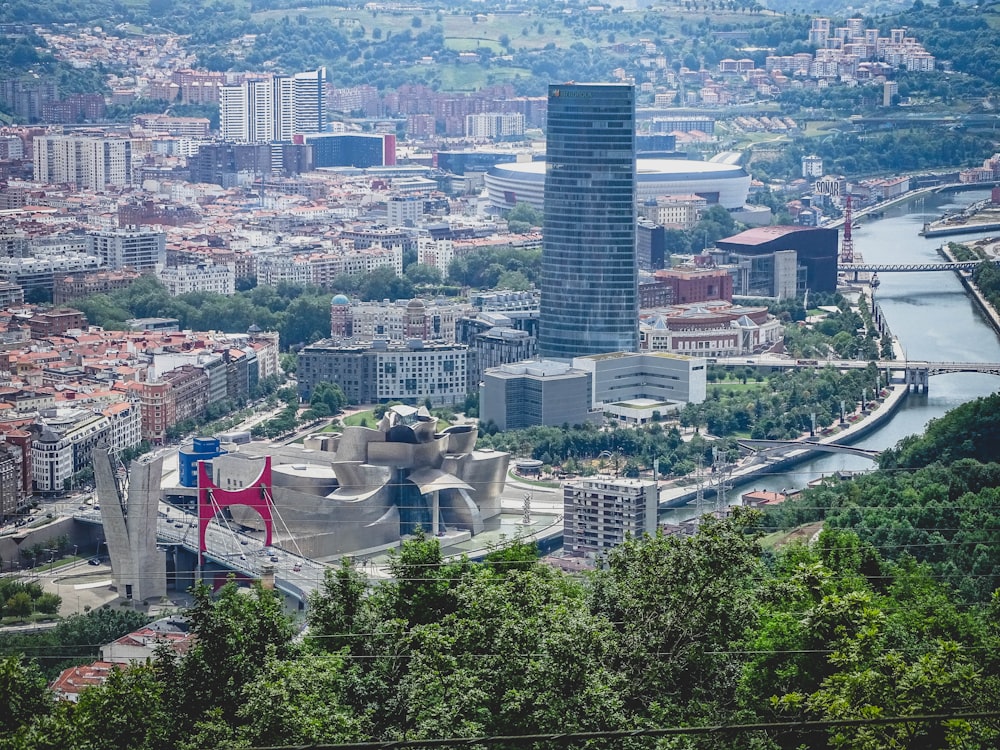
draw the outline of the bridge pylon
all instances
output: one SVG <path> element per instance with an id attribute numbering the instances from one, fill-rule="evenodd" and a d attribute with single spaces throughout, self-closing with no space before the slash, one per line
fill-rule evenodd
<path id="1" fill-rule="evenodd" d="M 904 378 L 904 382 L 908 391 L 912 389 L 915 392 L 928 392 L 929 388 L 929 366 L 925 363 L 907 363 Z"/>

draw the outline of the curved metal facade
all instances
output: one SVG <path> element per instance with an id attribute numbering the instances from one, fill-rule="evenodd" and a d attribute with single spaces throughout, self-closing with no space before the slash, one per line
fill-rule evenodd
<path id="1" fill-rule="evenodd" d="M 636 199 L 639 203 L 665 195 L 681 195 L 700 194 L 710 198 L 729 210 L 739 209 L 746 203 L 751 179 L 746 170 L 737 165 L 675 159 L 650 159 L 638 158 L 637 162 Z M 518 202 L 525 202 L 542 211 L 544 205 L 544 161 L 495 164 L 487 173 L 485 180 L 490 206 L 502 212 L 511 209 Z"/>
<path id="2" fill-rule="evenodd" d="M 549 86 L 539 342 L 539 353 L 544 357 L 562 359 L 614 351 L 635 351 L 638 346 L 638 315 L 635 215 L 636 166 L 634 141 L 635 123 L 634 86 L 623 84 L 569 84 Z"/>

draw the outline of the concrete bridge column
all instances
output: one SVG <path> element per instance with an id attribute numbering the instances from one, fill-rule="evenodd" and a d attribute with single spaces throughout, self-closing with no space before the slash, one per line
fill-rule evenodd
<path id="1" fill-rule="evenodd" d="M 929 388 L 929 369 L 926 367 L 916 367 L 908 366 L 905 372 L 905 382 L 908 391 L 912 388 L 913 392 L 928 392 Z"/>

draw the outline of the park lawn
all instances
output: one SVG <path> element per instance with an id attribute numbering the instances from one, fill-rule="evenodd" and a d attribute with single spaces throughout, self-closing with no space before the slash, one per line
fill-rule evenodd
<path id="1" fill-rule="evenodd" d="M 820 120 L 813 121 L 809 120 L 803 134 L 807 138 L 819 137 L 829 135 L 831 130 L 839 127 L 843 127 L 843 123 L 838 121 Z"/>
<path id="2" fill-rule="evenodd" d="M 372 410 L 366 410 L 346 417 L 342 420 L 345 426 L 362 426 L 375 427 L 377 421 Z"/>
<path id="3" fill-rule="evenodd" d="M 375 429 L 379 421 L 375 416 L 373 410 L 367 410 L 345 417 L 342 421 L 345 426 L 366 426 Z M 440 432 L 450 426 L 449 422 L 438 419 L 435 429 Z"/>
<path id="4" fill-rule="evenodd" d="M 485 48 L 487 48 L 498 54 L 503 52 L 503 47 L 499 41 L 485 37 L 448 37 L 445 41 L 445 46 L 449 49 L 461 52 L 466 51 L 471 51 L 475 52 Z"/>
<path id="5" fill-rule="evenodd" d="M 546 488 L 558 488 L 561 486 L 560 482 L 554 481 L 546 481 L 529 479 L 516 474 L 513 469 L 508 469 L 508 478 L 519 483 Z"/>

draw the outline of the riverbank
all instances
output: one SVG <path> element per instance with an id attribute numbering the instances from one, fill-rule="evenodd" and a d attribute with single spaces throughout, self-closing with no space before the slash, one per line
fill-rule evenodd
<path id="1" fill-rule="evenodd" d="M 744 459 L 730 472 L 726 472 L 726 483 L 732 485 L 749 483 L 756 479 L 785 470 L 810 459 L 823 451 L 814 445 L 851 445 L 875 430 L 892 417 L 905 400 L 909 389 L 903 385 L 891 385 L 884 400 L 874 409 L 857 421 L 846 425 L 836 433 L 813 440 L 801 440 L 797 446 L 786 448 L 779 456 L 765 456 L 755 454 Z M 676 484 L 661 487 L 659 495 L 659 509 L 677 508 L 688 504 L 698 496 L 698 486 L 681 486 Z M 702 486 L 702 496 L 709 497 L 717 495 L 717 486 Z"/>
<path id="2" fill-rule="evenodd" d="M 972 296 L 977 306 L 995 332 L 1000 336 L 1000 315 L 997 311 L 982 294 L 978 287 L 973 283 L 971 272 L 959 271 L 958 276 L 963 286 Z M 938 247 L 938 252 L 950 262 L 958 262 L 946 243 Z"/>

